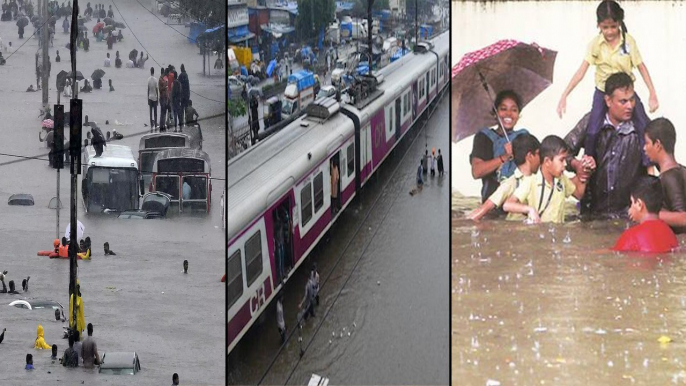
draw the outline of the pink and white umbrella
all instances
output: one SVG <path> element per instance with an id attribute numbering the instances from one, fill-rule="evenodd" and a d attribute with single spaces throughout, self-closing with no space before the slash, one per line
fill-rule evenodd
<path id="1" fill-rule="evenodd" d="M 53 129 L 54 127 L 54 123 L 52 119 L 46 119 L 42 121 L 42 127 L 44 128 Z"/>
<path id="2" fill-rule="evenodd" d="M 451 88 L 453 116 L 453 141 L 457 142 L 477 132 L 485 127 L 489 127 L 499 123 L 493 113 L 494 109 L 493 102 L 497 93 L 506 90 L 513 90 L 520 96 L 523 107 L 552 84 L 554 64 L 557 52 L 532 44 L 527 44 L 514 40 L 501 40 L 480 50 L 465 54 L 452 71 L 452 83 Z"/>

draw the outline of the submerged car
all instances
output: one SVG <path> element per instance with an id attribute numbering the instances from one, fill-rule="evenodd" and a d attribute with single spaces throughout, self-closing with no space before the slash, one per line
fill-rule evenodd
<path id="1" fill-rule="evenodd" d="M 32 299 L 30 300 L 16 300 L 10 303 L 9 306 L 13 306 L 18 308 L 22 308 L 32 310 L 48 309 L 51 310 L 59 309 L 63 314 L 63 306 L 59 303 L 55 301 L 47 300 L 42 300 Z"/>
<path id="2" fill-rule="evenodd" d="M 140 362 L 138 356 L 135 352 L 107 352 L 103 354 L 99 368 L 99 373 L 103 374 L 124 375 L 134 375 L 141 370 Z"/>
<path id="3" fill-rule="evenodd" d="M 135 210 L 129 210 L 119 213 L 118 218 L 127 219 L 149 219 L 165 217 L 169 208 L 171 201 L 171 197 L 169 194 L 162 192 L 151 192 L 144 195 L 142 202 L 141 209 Z"/>
<path id="4" fill-rule="evenodd" d="M 34 200 L 31 194 L 13 194 L 8 200 L 8 205 L 13 205 L 30 206 L 34 205 Z"/>

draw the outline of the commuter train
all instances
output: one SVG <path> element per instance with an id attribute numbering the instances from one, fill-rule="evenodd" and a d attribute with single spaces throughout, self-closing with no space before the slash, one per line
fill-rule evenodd
<path id="1" fill-rule="evenodd" d="M 449 37 L 446 31 L 418 49 L 382 69 L 374 77 L 378 84 L 375 91 L 365 99 L 351 103 L 338 102 L 332 98 L 317 99 L 305 114 L 277 133 L 229 161 L 227 201 L 228 255 L 227 287 L 228 309 L 228 354 L 232 350 L 289 278 L 280 272 L 276 250 L 278 245 L 282 245 L 285 263 L 295 271 L 342 212 L 416 121 L 438 97 L 450 82 Z M 332 186 L 332 164 L 338 168 L 338 183 Z M 339 192 L 336 202 L 330 197 L 332 188 Z"/>

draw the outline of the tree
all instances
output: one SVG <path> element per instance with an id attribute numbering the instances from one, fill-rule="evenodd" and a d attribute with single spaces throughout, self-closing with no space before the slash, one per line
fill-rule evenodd
<path id="1" fill-rule="evenodd" d="M 327 27 L 334 17 L 336 6 L 334 0 L 298 0 L 298 15 L 295 21 L 295 28 L 297 33 L 301 40 L 310 39 L 316 39 L 319 32 Z"/>
<path id="2" fill-rule="evenodd" d="M 373 1 L 372 6 L 372 10 L 375 11 L 390 10 L 389 0 L 356 0 L 354 4 L 353 8 L 351 12 L 352 16 L 360 18 L 367 18 L 367 9 L 368 1 Z"/>
<path id="3" fill-rule="evenodd" d="M 243 100 L 239 98 L 233 99 L 229 98 L 227 101 L 227 108 L 229 128 L 229 133 L 228 137 L 230 142 L 228 147 L 229 159 L 237 154 L 237 148 L 238 144 L 233 132 L 233 118 L 235 117 L 244 116 L 247 112 L 246 104 Z"/>
<path id="4" fill-rule="evenodd" d="M 226 3 L 221 1 L 211 0 L 200 1 L 196 0 L 178 0 L 179 7 L 182 12 L 203 23 L 208 27 L 214 27 L 226 23 Z"/>

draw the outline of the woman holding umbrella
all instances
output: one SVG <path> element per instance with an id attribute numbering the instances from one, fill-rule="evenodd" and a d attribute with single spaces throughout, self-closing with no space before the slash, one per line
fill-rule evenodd
<path id="1" fill-rule="evenodd" d="M 496 128 L 484 128 L 475 135 L 470 160 L 473 178 L 482 180 L 481 198 L 483 202 L 497 189 L 501 180 L 510 176 L 515 172 L 516 166 L 513 160 L 512 146 L 511 141 L 521 134 L 528 133 L 526 129 L 513 130 L 519 118 L 522 104 L 520 96 L 512 90 L 505 90 L 498 93 L 494 104 L 497 110 L 497 118 L 498 124 Z"/>

